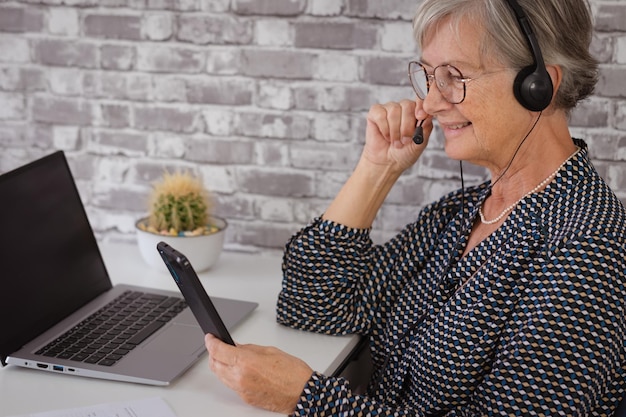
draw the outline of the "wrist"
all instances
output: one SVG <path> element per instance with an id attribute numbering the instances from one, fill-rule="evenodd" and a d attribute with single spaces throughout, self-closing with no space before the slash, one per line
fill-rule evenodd
<path id="1" fill-rule="evenodd" d="M 361 158 L 357 164 L 351 176 L 355 181 L 360 183 L 362 187 L 370 192 L 375 200 L 383 200 L 397 181 L 402 173 L 402 170 L 398 170 L 393 164 L 380 164 L 372 162 L 366 158 Z"/>
<path id="2" fill-rule="evenodd" d="M 360 229 L 370 229 L 373 222 L 386 197 L 398 178 L 400 174 L 390 166 L 377 164 L 362 158 L 357 165 L 352 174 L 322 217 L 326 220 L 330 220 L 349 227 Z"/>

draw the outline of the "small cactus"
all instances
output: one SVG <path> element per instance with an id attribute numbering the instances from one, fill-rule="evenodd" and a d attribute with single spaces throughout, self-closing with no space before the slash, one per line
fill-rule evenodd
<path id="1" fill-rule="evenodd" d="M 148 228 L 159 232 L 167 231 L 171 234 L 177 234 L 187 231 L 192 231 L 207 227 L 209 220 L 209 214 L 213 208 L 213 202 L 210 194 L 204 187 L 201 181 L 188 172 L 179 172 L 172 174 L 165 172 L 161 181 L 154 184 L 149 203 L 150 207 L 150 212 L 148 220 Z"/>

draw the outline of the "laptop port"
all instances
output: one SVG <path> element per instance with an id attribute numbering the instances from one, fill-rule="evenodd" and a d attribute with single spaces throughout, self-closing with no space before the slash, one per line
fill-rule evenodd
<path id="1" fill-rule="evenodd" d="M 37 363 L 37 367 L 44 369 L 47 369 L 49 366 L 50 365 L 39 363 Z"/>
<path id="2" fill-rule="evenodd" d="M 63 366 L 53 365 L 53 370 L 63 372 Z"/>

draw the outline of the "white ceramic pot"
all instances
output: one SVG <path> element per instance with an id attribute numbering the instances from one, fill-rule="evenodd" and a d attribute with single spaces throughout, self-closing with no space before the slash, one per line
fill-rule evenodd
<path id="1" fill-rule="evenodd" d="M 207 270 L 216 263 L 222 251 L 225 233 L 228 224 L 225 219 L 215 216 L 211 216 L 211 223 L 219 229 L 217 232 L 208 235 L 192 236 L 169 236 L 152 233 L 140 229 L 137 224 L 145 222 L 146 218 L 142 218 L 136 222 L 137 241 L 140 252 L 145 261 L 151 266 L 161 270 L 166 271 L 166 267 L 156 248 L 157 244 L 162 240 L 186 256 L 196 272 Z"/>

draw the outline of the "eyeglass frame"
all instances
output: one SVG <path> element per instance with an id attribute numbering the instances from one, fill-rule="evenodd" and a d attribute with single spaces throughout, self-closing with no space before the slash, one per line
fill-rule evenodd
<path id="1" fill-rule="evenodd" d="M 422 100 L 424 100 L 430 91 L 432 80 L 441 94 L 442 93 L 442 97 L 450 104 L 460 104 L 466 99 L 466 83 L 476 78 L 463 77 L 462 71 L 450 64 L 441 64 L 434 68 L 432 74 L 428 73 L 424 64 L 418 61 L 410 61 L 407 68 L 409 81 L 416 95 Z M 446 67 L 451 68 L 458 72 L 461 78 L 453 80 L 462 83 L 463 89 L 463 96 L 460 101 L 453 102 L 443 95 L 434 74 L 436 70 L 441 67 Z M 420 93 L 413 83 L 411 68 L 413 64 L 417 64 L 424 73 L 426 80 L 426 86 L 427 90 L 425 96 L 420 98 Z"/>
<path id="2" fill-rule="evenodd" d="M 409 81 L 414 91 L 420 100 L 425 100 L 426 96 L 430 90 L 431 80 L 434 80 L 438 90 L 441 92 L 435 78 L 434 72 L 441 67 L 447 67 L 452 68 L 458 72 L 461 78 L 454 80 L 463 84 L 463 96 L 461 100 L 457 102 L 453 102 L 449 100 L 442 94 L 442 96 L 449 104 L 460 104 L 466 99 L 466 89 L 467 83 L 480 77 L 508 70 L 505 68 L 499 68 L 488 72 L 484 72 L 473 78 L 465 77 L 459 69 L 450 64 L 441 64 L 434 68 L 432 74 L 429 75 L 424 64 L 418 61 L 410 61 L 407 68 Z M 427 91 L 425 96 L 422 98 L 414 85 L 410 70 L 412 64 L 417 64 L 425 74 Z"/>

